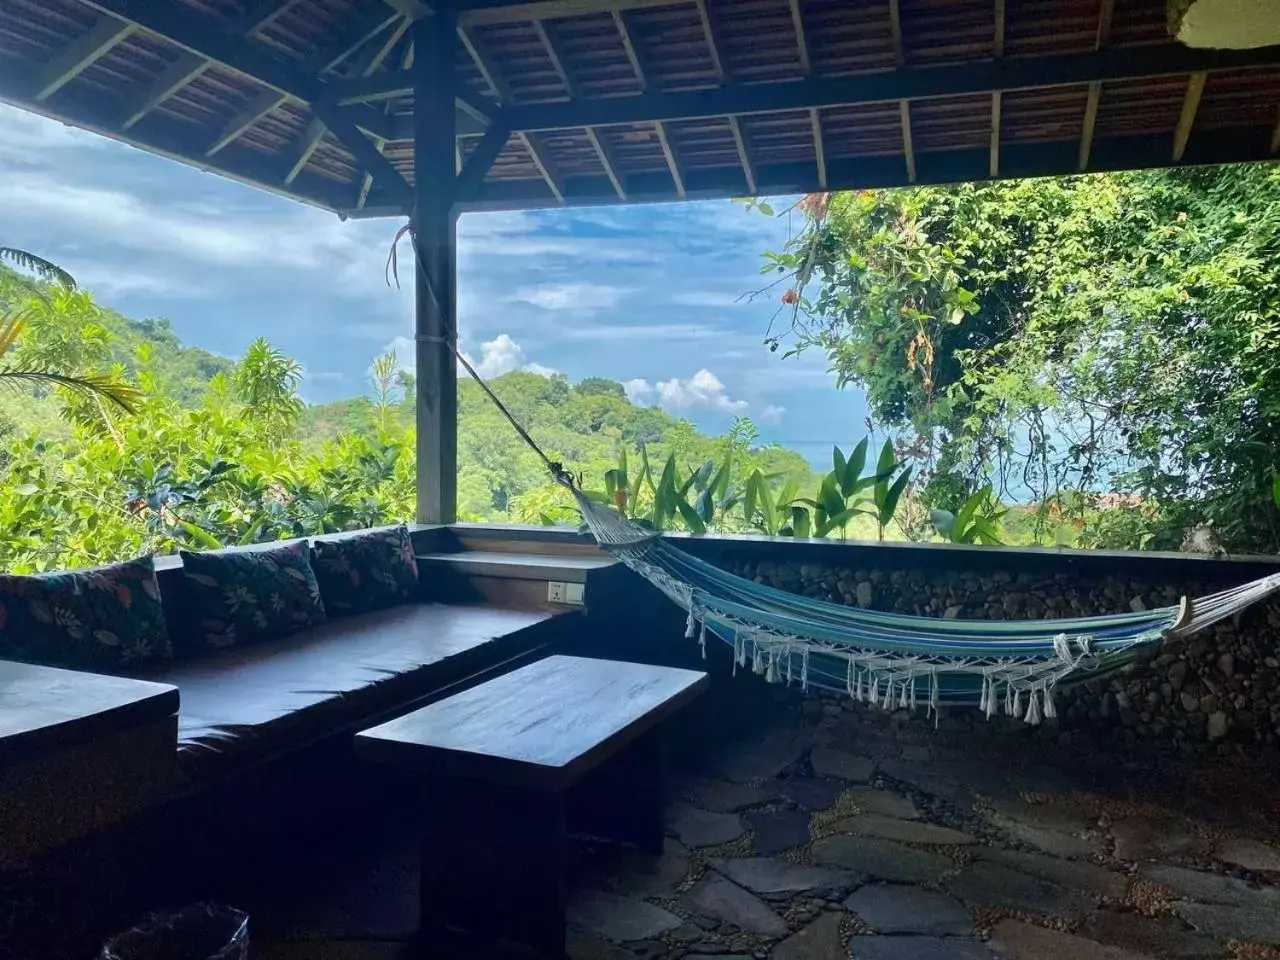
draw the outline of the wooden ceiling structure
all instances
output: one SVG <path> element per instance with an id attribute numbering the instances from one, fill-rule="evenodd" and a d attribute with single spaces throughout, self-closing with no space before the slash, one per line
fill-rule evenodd
<path id="1" fill-rule="evenodd" d="M 454 115 L 439 126 L 454 144 L 458 210 L 645 201 L 889 186 L 1271 158 L 1280 150 L 1280 47 L 1235 51 L 1191 50 L 1168 37 L 1164 0 L 437 0 L 451 3 L 451 63 L 433 74 L 453 89 Z M 349 216 L 401 215 L 411 210 L 414 167 L 415 23 L 437 16 L 429 0 L 0 0 L 0 100 Z"/>

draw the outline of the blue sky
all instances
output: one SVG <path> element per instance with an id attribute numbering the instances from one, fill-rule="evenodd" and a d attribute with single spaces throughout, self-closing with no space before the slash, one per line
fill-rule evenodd
<path id="1" fill-rule="evenodd" d="M 838 391 L 821 355 L 783 360 L 761 345 L 777 297 L 741 304 L 740 295 L 761 286 L 760 253 L 785 243 L 790 225 L 786 217 L 768 218 L 727 201 L 464 215 L 459 224 L 459 327 L 464 348 L 486 376 L 519 369 L 618 379 L 637 402 L 656 404 L 718 434 L 739 413 L 756 419 L 763 439 L 781 442 L 825 465 L 832 441 L 847 447 L 864 432 L 862 396 L 855 390 Z M 263 335 L 304 364 L 303 396 L 316 403 L 367 391 L 369 361 L 388 348 L 411 360 L 412 283 L 397 291 L 384 283 L 384 261 L 399 220 L 342 222 L 335 216 L 0 104 L 0 218 L 3 244 L 29 248 L 64 265 L 105 304 L 133 317 L 168 317 L 183 341 L 236 357 L 255 336 Z"/>

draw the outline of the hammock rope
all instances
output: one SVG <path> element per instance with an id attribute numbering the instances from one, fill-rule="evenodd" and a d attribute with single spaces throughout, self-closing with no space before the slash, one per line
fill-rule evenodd
<path id="1" fill-rule="evenodd" d="M 869 610 L 802 596 L 739 577 L 679 549 L 673 543 L 587 496 L 564 467 L 546 454 L 460 351 L 455 332 L 446 327 L 441 338 L 457 359 L 553 476 L 574 498 L 590 532 L 601 547 L 653 585 L 687 613 L 685 637 L 697 641 L 705 658 L 708 631 L 733 647 L 733 672 L 747 668 L 771 682 L 826 689 L 887 709 L 916 709 L 921 702 L 935 720 L 944 705 L 975 705 L 988 719 L 1002 712 L 1034 725 L 1057 715 L 1053 694 L 1060 683 L 1104 675 L 1134 662 L 1145 649 L 1168 638 L 1189 635 L 1232 616 L 1280 590 L 1280 573 L 1177 605 L 1113 615 L 1040 620 L 985 621 L 934 618 Z M 441 318 L 445 319 L 410 225 L 408 231 L 419 271 Z M 387 269 L 395 271 L 394 243 Z"/>

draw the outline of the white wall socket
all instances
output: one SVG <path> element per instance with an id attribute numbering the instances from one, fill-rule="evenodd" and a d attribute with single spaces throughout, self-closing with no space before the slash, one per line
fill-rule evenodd
<path id="1" fill-rule="evenodd" d="M 584 585 L 580 583 L 569 583 L 551 580 L 548 584 L 547 596 L 549 602 L 580 605 L 584 603 Z"/>

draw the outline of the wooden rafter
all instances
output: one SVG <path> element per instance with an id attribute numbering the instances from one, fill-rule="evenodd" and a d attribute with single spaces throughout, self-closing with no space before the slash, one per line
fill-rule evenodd
<path id="1" fill-rule="evenodd" d="M 1195 72 L 1189 78 L 1173 140 L 1172 156 L 1174 161 L 1182 161 L 1199 107 L 1208 75 L 1203 72 Z"/>
<path id="2" fill-rule="evenodd" d="M 672 178 L 676 193 L 679 198 L 684 198 L 686 194 L 685 183 L 679 167 L 678 161 L 665 124 L 659 120 L 654 125 L 658 140 Z"/>
<path id="3" fill-rule="evenodd" d="M 900 123 L 908 183 L 915 183 L 917 178 L 916 165 L 914 154 L 910 107 L 910 102 L 906 100 L 899 101 Z"/>
<path id="4" fill-rule="evenodd" d="M 553 21 L 533 21 L 533 27 L 558 78 L 564 87 L 569 98 L 576 99 L 581 96 L 581 90 L 575 79 L 569 72 L 566 59 Z"/>
<path id="5" fill-rule="evenodd" d="M 991 98 L 991 126 L 989 156 L 989 174 L 993 179 L 999 175 L 1001 138 L 1002 91 L 995 91 Z M 1006 27 L 1006 0 L 994 0 L 993 57 L 998 60 L 1004 56 Z"/>
<path id="6" fill-rule="evenodd" d="M 183 51 L 150 85 L 125 107 L 121 129 L 128 129 L 140 121 L 151 111 L 199 77 L 211 66 L 210 61 L 198 55 Z"/>
<path id="7" fill-rule="evenodd" d="M 385 63 L 399 45 L 412 25 L 412 18 L 402 16 L 391 31 L 383 38 L 381 43 L 366 45 L 365 51 L 355 62 L 350 70 L 350 75 L 365 77 L 374 75 Z"/>
<path id="8" fill-rule="evenodd" d="M 557 201 L 563 204 L 564 200 L 564 191 L 562 185 L 544 156 L 541 147 L 534 134 L 521 132 L 517 135 L 530 156 L 535 167 Z"/>
<path id="9" fill-rule="evenodd" d="M 728 119 L 731 130 L 748 189 L 749 194 L 755 194 L 757 190 L 757 183 L 753 165 L 740 122 L 738 118 L 731 115 Z"/>
<path id="10" fill-rule="evenodd" d="M 232 28 L 233 32 L 250 35 L 267 26 L 289 11 L 299 0 L 258 0 L 250 4 L 247 8 L 235 22 Z"/>
<path id="11" fill-rule="evenodd" d="M 459 23 L 457 32 L 465 50 L 496 99 L 503 103 L 509 103 L 512 99 L 510 89 L 504 78 L 491 67 L 491 60 L 487 51 L 473 30 Z"/>
<path id="12" fill-rule="evenodd" d="M 808 44 L 799 0 L 789 0 L 789 5 L 792 23 L 796 38 L 799 60 L 802 74 L 807 75 L 811 72 L 811 63 Z"/>
<path id="13" fill-rule="evenodd" d="M 254 98 L 225 125 L 221 133 L 206 149 L 204 155 L 210 158 L 236 140 L 263 118 L 283 104 L 287 98 L 284 94 L 272 89 L 267 89 Z"/>
<path id="14" fill-rule="evenodd" d="M 457 4 L 459 21 L 471 25 L 509 23 L 526 23 L 531 21 L 571 17 L 589 13 L 600 13 L 657 7 L 683 5 L 688 0 L 543 0 L 511 2 L 496 2 L 492 0 L 465 0 Z"/>
<path id="15" fill-rule="evenodd" d="M 511 134 L 510 130 L 495 122 L 485 133 L 465 161 L 455 183 L 455 194 L 458 203 L 465 203 L 474 199 L 494 161 L 504 148 Z"/>
<path id="16" fill-rule="evenodd" d="M 1078 156 L 1077 169 L 1083 171 L 1088 168 L 1102 88 L 1102 80 L 1094 80 L 1089 83 Z M 1100 0 L 1099 17 L 1095 40 L 1095 50 L 1102 50 L 1109 44 L 1114 14 L 1114 0 Z"/>
<path id="17" fill-rule="evenodd" d="M 773 112 L 991 92 L 1081 85 L 1093 79 L 1122 80 L 1280 65 L 1280 49 L 1275 47 L 1244 50 L 1196 49 L 1169 44 L 1132 47 L 1046 57 L 1023 57 L 959 65 L 897 70 L 879 74 L 801 79 L 790 83 L 732 84 L 712 89 L 581 100 L 573 103 L 537 103 L 511 108 L 508 115 L 513 129 L 540 130 L 640 123 Z"/>
<path id="18" fill-rule="evenodd" d="M 901 68 L 905 63 L 905 55 L 901 25 L 900 0 L 889 0 L 889 11 L 892 46 L 895 66 Z"/>
<path id="19" fill-rule="evenodd" d="M 695 0 L 696 6 L 712 65 L 712 69 L 718 83 L 722 84 L 726 82 L 728 76 L 724 64 L 724 59 L 706 0 Z"/>
<path id="20" fill-rule="evenodd" d="M 320 119 L 313 119 L 308 125 L 297 145 L 292 164 L 284 179 L 284 184 L 291 184 L 303 170 L 320 144 L 327 131 L 325 124 Z"/>
<path id="21" fill-rule="evenodd" d="M 641 90 L 646 90 L 648 85 L 644 67 L 638 50 L 636 46 L 624 12 L 616 10 L 612 12 L 613 20 L 628 59 Z"/>
<path id="22" fill-rule="evenodd" d="M 406 210 L 412 208 L 413 190 L 393 164 L 382 154 L 379 143 L 365 134 L 338 108 L 328 103 L 318 102 L 312 106 L 315 117 L 326 125 L 331 133 L 382 186 L 395 202 Z"/>
<path id="23" fill-rule="evenodd" d="M 304 68 L 307 73 L 318 76 L 330 71 L 352 56 L 363 47 L 399 22 L 402 18 L 398 12 L 386 6 L 370 8 L 351 23 L 330 43 L 308 59 Z"/>
<path id="24" fill-rule="evenodd" d="M 823 190 L 828 189 L 828 176 L 825 152 L 824 134 L 819 109 L 811 108 L 809 113 L 812 132 L 819 188 Z"/>
<path id="25" fill-rule="evenodd" d="M 45 65 L 38 74 L 34 86 L 34 99 L 40 101 L 51 96 L 136 31 L 136 25 L 108 14 L 99 17 L 89 29 Z"/>
<path id="26" fill-rule="evenodd" d="M 625 187 L 612 154 L 600 131 L 593 127 L 586 127 L 586 134 L 609 180 L 619 199 L 625 201 L 627 197 Z"/>

